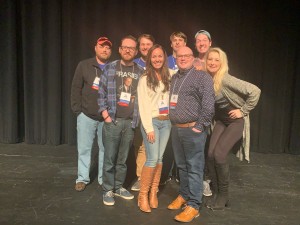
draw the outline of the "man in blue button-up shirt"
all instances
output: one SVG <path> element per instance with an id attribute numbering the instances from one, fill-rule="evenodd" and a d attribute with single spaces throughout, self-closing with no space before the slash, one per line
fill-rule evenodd
<path id="1" fill-rule="evenodd" d="M 175 220 L 182 222 L 189 222 L 199 215 L 199 207 L 201 202 L 203 187 L 204 150 L 207 133 L 207 128 L 210 124 L 214 113 L 214 107 L 215 97 L 212 78 L 206 72 L 193 68 L 193 61 L 194 59 L 192 50 L 187 47 L 183 47 L 178 50 L 176 59 L 179 70 L 172 78 L 170 90 L 170 119 L 172 123 L 172 144 L 174 152 L 175 160 L 179 170 L 180 182 L 180 188 L 178 197 L 167 207 L 170 209 L 180 209 L 182 205 L 186 204 L 187 206 L 184 211 L 175 216 Z"/>

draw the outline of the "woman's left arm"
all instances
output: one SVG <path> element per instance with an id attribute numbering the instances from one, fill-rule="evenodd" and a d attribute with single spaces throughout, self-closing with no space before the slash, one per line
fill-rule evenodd
<path id="1" fill-rule="evenodd" d="M 227 81 L 226 83 L 229 89 L 235 93 L 235 94 L 244 99 L 245 103 L 241 106 L 240 110 L 243 115 L 244 116 L 248 115 L 251 110 L 257 105 L 260 96 L 261 90 L 255 85 L 250 83 L 239 79 L 230 75 L 227 76 Z M 237 113 L 236 116 L 238 116 Z"/>

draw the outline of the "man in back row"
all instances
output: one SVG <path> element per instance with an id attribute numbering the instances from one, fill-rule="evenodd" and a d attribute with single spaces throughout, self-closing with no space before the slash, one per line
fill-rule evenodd
<path id="1" fill-rule="evenodd" d="M 178 68 L 176 61 L 176 56 L 178 49 L 184 46 L 186 46 L 187 42 L 187 36 L 182 32 L 180 32 L 176 31 L 178 32 L 174 32 L 170 35 L 170 39 L 172 50 L 173 50 L 172 55 L 168 56 L 168 64 L 169 68 L 175 72 L 177 72 Z"/>
<path id="2" fill-rule="evenodd" d="M 133 143 L 135 151 L 136 159 L 136 172 L 137 178 L 136 182 L 132 185 L 131 190 L 135 191 L 139 191 L 140 189 L 140 180 L 142 169 L 146 161 L 146 156 L 145 147 L 143 143 L 143 140 L 140 128 L 136 128 L 138 129 L 135 129 L 134 139 L 134 143 Z M 139 58 L 134 59 L 135 64 L 136 63 L 145 69 L 146 69 L 146 61 L 148 52 L 150 48 L 154 45 L 155 41 L 154 37 L 152 35 L 148 34 L 141 34 L 138 39 L 139 47 L 139 51 L 141 55 Z"/>
<path id="3" fill-rule="evenodd" d="M 184 46 L 186 46 L 187 42 L 187 37 L 183 32 L 179 31 L 174 31 L 170 36 L 170 44 L 172 48 L 172 55 L 168 55 L 168 64 L 169 70 L 171 75 L 175 74 L 178 70 L 178 67 L 176 61 L 176 56 L 178 49 Z M 166 169 L 170 171 L 168 171 L 168 177 L 165 182 L 162 182 L 162 184 L 166 184 L 167 182 L 172 180 L 173 177 L 177 183 L 178 181 L 179 183 L 179 176 L 177 168 L 174 162 L 174 155 L 171 143 L 172 141 L 170 136 L 168 145 L 167 146 L 165 152 L 165 154 L 169 156 L 170 158 L 171 167 Z M 168 165 L 166 162 L 164 165 Z"/>
<path id="4" fill-rule="evenodd" d="M 198 53 L 198 57 L 194 59 L 194 67 L 195 65 L 196 67 L 195 62 L 198 62 L 200 66 L 201 66 L 204 71 L 205 67 L 205 63 L 204 58 L 206 53 L 210 48 L 212 44 L 211 36 L 209 32 L 205 30 L 199 30 L 195 35 L 195 47 Z"/>
<path id="5" fill-rule="evenodd" d="M 194 61 L 193 65 L 197 67 L 198 69 L 200 68 L 205 71 L 205 55 L 206 53 L 210 48 L 212 44 L 211 36 L 209 32 L 205 30 L 199 30 L 195 35 L 195 47 L 198 53 L 198 55 L 194 60 Z M 210 183 L 211 181 L 208 175 L 208 167 L 206 162 L 205 165 L 204 171 L 203 190 L 203 195 L 206 196 L 211 196 L 212 192 L 210 188 Z M 207 160 L 207 152 L 205 152 L 205 163 Z"/>

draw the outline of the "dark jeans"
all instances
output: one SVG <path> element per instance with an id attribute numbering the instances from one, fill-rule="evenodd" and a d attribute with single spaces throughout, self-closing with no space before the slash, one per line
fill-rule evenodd
<path id="1" fill-rule="evenodd" d="M 193 132 L 191 128 L 179 128 L 175 126 L 172 126 L 172 143 L 174 154 L 176 164 L 179 170 L 180 184 L 180 188 L 179 193 L 187 202 L 187 204 L 196 209 L 198 209 L 202 201 L 203 185 L 203 179 L 204 157 L 204 150 L 207 134 L 206 130 L 200 133 Z"/>
<path id="2" fill-rule="evenodd" d="M 115 123 L 104 123 L 103 130 L 103 143 L 105 147 L 104 155 L 103 172 L 103 181 L 102 188 L 104 192 L 116 190 L 122 187 L 126 177 L 127 169 L 126 162 L 130 148 L 132 144 L 134 133 L 134 129 L 132 129 L 131 125 L 132 120 L 128 120 L 117 118 Z"/>

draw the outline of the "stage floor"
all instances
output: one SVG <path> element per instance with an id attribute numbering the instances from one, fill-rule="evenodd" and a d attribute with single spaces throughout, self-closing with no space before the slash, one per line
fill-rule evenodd
<path id="1" fill-rule="evenodd" d="M 178 184 L 173 180 L 160 187 L 159 196 L 159 208 L 154 210 L 150 214 L 142 213 L 137 206 L 137 192 L 133 192 L 136 197 L 132 200 L 126 200 L 116 197 L 116 204 L 112 206 L 103 206 L 101 187 L 95 178 L 96 163 L 94 163 L 92 174 L 92 183 L 81 193 L 75 191 L 74 187 L 77 171 L 77 154 L 76 147 L 67 145 L 51 146 L 21 144 L 0 144 L 0 172 L 1 176 L 0 185 L 0 225 L 7 225 L 55 225 L 69 225 L 73 224 L 92 225 L 164 225 L 181 224 L 173 220 L 178 211 L 170 211 L 166 207 L 178 194 Z M 201 215 L 190 223 L 200 225 L 300 225 L 300 156 L 284 154 L 264 154 L 251 152 L 251 163 L 241 162 L 231 154 L 230 161 L 231 165 L 230 208 L 216 213 L 204 207 L 200 210 Z M 133 176 L 127 176 L 126 185 L 132 183 L 134 176 L 133 166 L 128 172 Z M 134 163 L 134 160 L 129 158 L 129 163 Z M 97 158 L 94 153 L 93 159 Z"/>

